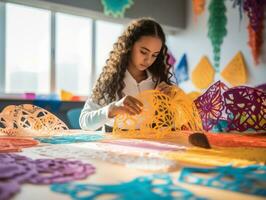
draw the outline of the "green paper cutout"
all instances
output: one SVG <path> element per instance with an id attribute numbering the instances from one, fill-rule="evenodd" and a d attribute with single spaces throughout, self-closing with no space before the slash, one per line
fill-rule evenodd
<path id="1" fill-rule="evenodd" d="M 225 14 L 226 13 L 226 9 L 225 5 L 224 0 L 211 0 L 211 1 L 208 8 L 210 14 L 208 22 L 208 36 L 210 39 L 212 44 L 214 57 L 214 64 L 216 72 L 219 72 L 220 58 L 221 46 L 223 42 L 223 40 L 227 33 L 226 26 L 227 22 L 227 18 Z"/>

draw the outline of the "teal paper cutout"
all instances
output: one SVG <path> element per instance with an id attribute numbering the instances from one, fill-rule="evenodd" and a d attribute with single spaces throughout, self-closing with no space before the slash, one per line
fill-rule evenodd
<path id="1" fill-rule="evenodd" d="M 208 187 L 212 187 L 220 189 L 229 190 L 236 192 L 241 192 L 261 196 L 266 196 L 266 166 L 254 165 L 249 166 L 241 168 L 235 168 L 231 166 L 225 166 L 213 168 L 183 168 L 180 175 L 179 180 L 180 182 L 189 183 L 206 186 Z M 206 178 L 198 174 L 206 174 Z"/>
<path id="2" fill-rule="evenodd" d="M 211 0 L 211 1 L 208 8 L 210 14 L 208 22 L 208 37 L 210 38 L 213 49 L 214 59 L 214 65 L 216 72 L 219 72 L 220 58 L 221 46 L 223 42 L 223 40 L 227 33 L 226 26 L 227 22 L 227 18 L 225 14 L 226 13 L 226 9 L 225 5 L 224 0 Z"/>
<path id="3" fill-rule="evenodd" d="M 175 184 L 173 179 L 169 175 L 165 174 L 146 176 L 136 178 L 131 181 L 118 184 L 110 185 L 81 184 L 70 183 L 64 184 L 54 184 L 51 186 L 51 190 L 57 192 L 64 193 L 70 195 L 72 199 L 77 200 L 94 199 L 98 199 L 102 195 L 112 195 L 115 197 L 111 199 L 123 199 L 130 200 L 141 199 L 164 200 L 179 199 L 196 200 L 205 199 L 203 198 L 197 197 L 191 192 L 186 189 L 180 187 Z"/>
<path id="4" fill-rule="evenodd" d="M 80 135 L 75 135 L 59 136 L 45 137 L 41 137 L 33 138 L 43 143 L 58 144 L 66 144 L 73 143 L 86 142 L 90 142 L 97 141 L 103 139 L 103 136 L 95 134 L 78 134 Z"/>
<path id="5" fill-rule="evenodd" d="M 125 14 L 126 9 L 130 8 L 133 4 L 133 0 L 101 0 L 101 2 L 104 8 L 104 14 L 107 15 L 112 16 L 117 18 L 118 17 L 124 17 L 124 12 Z"/>

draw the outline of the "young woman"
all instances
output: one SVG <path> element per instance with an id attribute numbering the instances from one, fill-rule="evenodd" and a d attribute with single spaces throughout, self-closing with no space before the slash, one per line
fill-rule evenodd
<path id="1" fill-rule="evenodd" d="M 106 132 L 111 132 L 114 121 L 116 115 L 125 113 L 133 115 L 140 113 L 143 106 L 141 102 L 133 97 L 145 90 L 157 89 L 165 93 L 169 93 L 171 88 L 168 86 L 171 85 L 170 78 L 171 78 L 170 67 L 168 63 L 167 47 L 165 43 L 165 35 L 160 25 L 152 19 L 146 18 L 142 18 L 132 22 L 118 39 L 118 40 L 114 45 L 106 64 L 95 85 L 92 94 L 85 104 L 80 116 L 80 125 L 83 130 L 96 130 L 104 126 Z"/>

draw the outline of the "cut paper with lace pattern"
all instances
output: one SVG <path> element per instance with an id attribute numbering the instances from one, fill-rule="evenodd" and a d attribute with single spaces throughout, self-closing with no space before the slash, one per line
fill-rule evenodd
<path id="1" fill-rule="evenodd" d="M 218 81 L 215 83 L 210 87 L 208 89 L 204 94 L 199 97 L 194 101 L 197 108 L 201 117 L 202 123 L 204 130 L 208 131 L 212 129 L 218 122 L 221 119 L 226 119 L 226 117 L 223 113 L 224 107 L 224 102 L 222 94 L 226 91 L 228 90 L 228 88 L 225 84 L 220 81 Z"/>
<path id="2" fill-rule="evenodd" d="M 6 199 L 9 199 L 12 195 L 19 191 L 20 185 L 24 183 L 41 184 L 63 183 L 71 181 L 83 179 L 96 172 L 93 166 L 89 164 L 85 164 L 79 161 L 73 161 L 62 159 L 38 159 L 34 160 L 27 157 L 15 154 L 0 154 L 0 188 L 4 188 L 6 190 L 0 190 L 0 197 L 6 196 Z"/>
<path id="3" fill-rule="evenodd" d="M 51 190 L 57 192 L 67 194 L 73 199 L 100 199 L 105 196 L 114 197 L 111 199 L 123 199 L 132 200 L 137 198 L 144 199 L 149 199 L 156 200 L 163 199 L 167 200 L 176 199 L 185 199 L 189 200 L 206 199 L 202 197 L 198 197 L 188 190 L 178 186 L 176 179 L 167 174 L 154 174 L 156 175 L 138 177 L 130 181 L 117 184 L 104 185 L 71 183 L 65 184 L 55 184 L 51 186 Z"/>
<path id="4" fill-rule="evenodd" d="M 254 88 L 249 87 L 245 86 L 238 87 L 232 88 L 223 94 L 225 100 L 226 114 L 227 112 L 228 129 L 232 131 L 233 130 L 242 132 L 250 130 L 261 131 L 265 132 L 266 128 L 266 93 L 263 92 Z"/>
<path id="5" fill-rule="evenodd" d="M 136 146 L 130 145 L 129 143 L 125 143 L 119 144 L 105 141 L 107 142 L 95 142 L 74 144 L 62 145 L 54 145 L 42 147 L 37 147 L 30 150 L 31 154 L 46 156 L 52 158 L 62 158 L 84 160 L 84 161 L 91 160 L 98 160 L 106 162 L 111 163 L 122 165 L 133 168 L 138 169 L 153 171 L 168 171 L 177 168 L 177 162 L 166 159 L 160 156 L 160 153 L 167 150 L 175 148 L 175 151 L 185 151 L 185 147 L 178 145 L 162 145 L 156 144 L 158 145 L 150 144 L 154 147 L 146 148 L 140 145 L 147 145 L 148 141 L 140 141 L 136 142 Z"/>
<path id="6" fill-rule="evenodd" d="M 225 35 L 226 37 L 227 31 L 226 27 L 227 21 L 226 10 L 225 1 L 223 0 L 211 0 L 209 5 L 208 8 L 209 12 L 208 27 L 208 36 L 211 41 L 214 57 L 214 63 L 215 71 L 219 73 L 220 58 L 221 50 L 221 46 L 223 42 Z"/>
<path id="7" fill-rule="evenodd" d="M 126 9 L 130 8 L 133 4 L 133 0 L 101 0 L 101 2 L 104 8 L 104 13 L 105 15 L 109 15 L 115 17 L 124 17 L 124 12 L 125 14 Z"/>
<path id="8" fill-rule="evenodd" d="M 266 5 L 266 1 L 264 0 L 244 0 L 244 4 L 243 7 L 245 12 L 246 12 L 249 19 L 248 31 L 249 35 L 249 39 L 248 43 L 251 48 L 252 52 L 252 54 L 255 64 L 258 65 L 260 60 L 260 56 L 261 56 L 264 39 L 265 38 L 263 34 L 264 29 L 265 11 Z"/>
<path id="9" fill-rule="evenodd" d="M 19 152 L 23 149 L 22 148 L 32 147 L 35 146 L 39 144 L 38 141 L 29 138 L 25 138 L 7 137 L 0 137 L 0 153 L 2 153 L 7 152 L 5 153 L 12 152 Z"/>
<path id="10" fill-rule="evenodd" d="M 223 70 L 221 73 L 221 76 L 233 86 L 237 86 L 245 84 L 247 82 L 248 76 L 245 62 L 243 56 L 241 52 L 238 52 L 235 56 Z"/>
<path id="11" fill-rule="evenodd" d="M 11 199 L 11 197 L 20 191 L 20 186 L 17 182 L 13 182 L 11 181 L 6 183 L 2 183 L 0 180 L 0 192 L 1 200 L 7 200 Z"/>
<path id="12" fill-rule="evenodd" d="M 213 82 L 214 81 L 215 71 L 213 67 L 206 56 L 204 56 L 193 70 L 191 76 L 192 83 L 194 84 L 196 88 L 201 89 L 205 89 L 209 87 Z"/>
<path id="13" fill-rule="evenodd" d="M 81 134 L 79 135 L 72 135 L 60 136 L 42 137 L 34 138 L 37 140 L 43 143 L 58 144 L 66 144 L 73 143 L 88 142 L 97 141 L 103 139 L 104 137 L 98 134 Z"/>
<path id="14" fill-rule="evenodd" d="M 218 167 L 214 168 L 183 168 L 180 175 L 179 180 L 181 182 L 194 184 L 226 190 L 230 190 L 236 192 L 248 193 L 249 194 L 261 196 L 266 196 L 266 167 L 258 165 L 252 165 L 247 167 L 239 168 L 235 168 L 231 166 Z"/>
<path id="15" fill-rule="evenodd" d="M 14 105 L 11 105 L 4 108 L 0 115 L 0 124 L 1 132 L 11 136 L 32 136 L 40 134 L 41 135 L 49 135 L 49 131 L 60 130 L 66 130 L 69 128 L 65 124 L 54 115 L 46 110 L 36 106 L 29 104 L 23 104 L 18 106 Z"/>
<path id="16" fill-rule="evenodd" d="M 172 85 L 172 93 L 168 96 L 157 90 L 153 90 L 145 91 L 141 92 L 136 98 L 140 100 L 144 104 L 142 111 L 139 115 L 119 115 L 115 118 L 113 132 L 116 135 L 120 135 L 121 137 L 148 138 L 161 138 L 175 130 L 202 130 L 202 124 L 200 117 L 196 108 L 193 101 L 186 95 L 184 91 Z"/>
<path id="17" fill-rule="evenodd" d="M 265 94 L 266 92 L 266 83 L 262 84 L 261 84 L 255 87 L 255 88 L 264 92 Z"/>

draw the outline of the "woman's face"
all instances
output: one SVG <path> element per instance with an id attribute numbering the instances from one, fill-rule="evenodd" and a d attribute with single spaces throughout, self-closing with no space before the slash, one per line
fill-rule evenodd
<path id="1" fill-rule="evenodd" d="M 162 47 L 162 42 L 160 38 L 151 36 L 142 36 L 139 40 L 135 42 L 132 49 L 131 56 L 130 64 L 138 70 L 141 71 L 143 71 L 150 67 L 154 62 L 159 54 Z"/>

